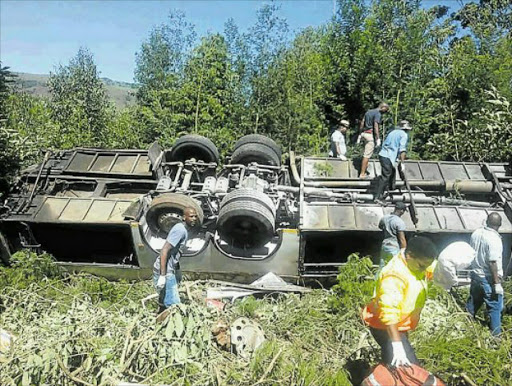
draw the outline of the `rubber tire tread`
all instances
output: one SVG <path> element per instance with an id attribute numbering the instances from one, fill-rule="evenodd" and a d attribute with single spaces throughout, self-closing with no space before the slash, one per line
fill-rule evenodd
<path id="1" fill-rule="evenodd" d="M 176 140 L 170 152 L 170 158 L 174 161 L 185 161 L 187 157 L 183 157 L 182 153 L 186 150 L 187 152 L 196 153 L 193 158 L 207 162 L 212 162 L 219 163 L 220 158 L 218 150 L 214 143 L 209 139 L 203 136 L 195 134 L 189 134 L 181 137 Z M 201 154 L 208 154 L 208 157 L 202 157 Z M 195 152 L 190 149 L 195 147 L 197 148 Z"/>
<path id="2" fill-rule="evenodd" d="M 242 216 L 251 218 L 254 224 L 259 228 L 258 232 L 252 233 L 253 238 L 250 242 L 252 247 L 259 247 L 265 244 L 271 239 L 275 232 L 275 217 L 267 207 L 263 203 L 248 201 L 233 201 L 222 207 L 219 213 L 217 224 L 217 229 L 219 233 L 224 240 L 229 240 L 235 234 L 232 230 L 232 226 L 228 226 L 230 221 Z M 242 242 L 245 240 L 235 240 L 235 242 Z"/>
<path id="3" fill-rule="evenodd" d="M 221 203 L 221 208 L 231 202 L 240 201 L 247 201 L 258 202 L 264 205 L 268 209 L 269 209 L 275 218 L 276 214 L 276 208 L 273 201 L 269 196 L 262 192 L 256 190 L 250 189 L 237 189 L 227 194 L 223 199 Z"/>
<path id="4" fill-rule="evenodd" d="M 247 165 L 251 162 L 256 162 L 259 164 L 264 165 L 281 166 L 281 158 L 277 155 L 275 151 L 268 147 L 264 145 L 252 143 L 247 143 L 242 145 L 233 152 L 231 159 L 231 164 L 240 164 Z"/>
<path id="5" fill-rule="evenodd" d="M 153 199 L 145 215 L 147 224 L 153 232 L 159 234 L 161 230 L 158 225 L 158 218 L 162 209 L 181 209 L 182 211 L 189 206 L 196 210 L 198 217 L 198 225 L 201 225 L 204 219 L 204 214 L 200 204 L 195 200 L 185 195 L 173 193 L 164 193 Z"/>
<path id="6" fill-rule="evenodd" d="M 250 134 L 242 137 L 235 143 L 234 150 L 238 149 L 241 146 L 247 143 L 251 143 L 260 144 L 264 145 L 270 148 L 277 154 L 280 159 L 282 155 L 281 148 L 275 141 L 268 137 L 260 134 Z"/>

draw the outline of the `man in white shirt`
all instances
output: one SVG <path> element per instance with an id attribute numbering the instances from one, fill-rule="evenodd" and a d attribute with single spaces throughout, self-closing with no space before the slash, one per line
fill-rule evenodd
<path id="1" fill-rule="evenodd" d="M 329 157 L 339 158 L 343 160 L 347 160 L 346 155 L 347 150 L 345 140 L 345 135 L 347 130 L 349 126 L 349 122 L 346 120 L 341 120 L 340 123 L 331 135 L 331 141 L 330 146 Z"/>
<path id="2" fill-rule="evenodd" d="M 502 259 L 503 249 L 502 239 L 498 232 L 502 222 L 501 216 L 496 212 L 492 212 L 487 216 L 486 226 L 478 229 L 473 232 L 470 243 L 472 248 L 476 251 L 476 255 L 471 265 L 471 279 L 470 296 L 467 302 L 466 307 L 469 313 L 474 317 L 482 305 L 486 303 L 486 309 L 490 319 L 490 325 L 491 333 L 496 336 L 500 335 L 501 331 L 501 314 L 503 307 L 503 288 L 501 284 L 501 279 L 503 275 Z"/>

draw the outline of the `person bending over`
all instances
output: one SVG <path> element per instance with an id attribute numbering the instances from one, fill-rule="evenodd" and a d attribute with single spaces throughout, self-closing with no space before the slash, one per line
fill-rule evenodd
<path id="1" fill-rule="evenodd" d="M 374 296 L 370 303 L 364 307 L 362 315 L 364 321 L 369 327 L 372 335 L 381 348 L 382 361 L 387 364 L 398 367 L 413 364 L 419 364 L 413 348 L 408 339 L 408 332 L 415 329 L 420 319 L 420 315 L 427 297 L 427 279 L 433 271 L 434 261 L 437 256 L 437 249 L 429 238 L 422 236 L 417 236 L 410 240 L 405 251 L 401 250 L 378 274 Z"/>

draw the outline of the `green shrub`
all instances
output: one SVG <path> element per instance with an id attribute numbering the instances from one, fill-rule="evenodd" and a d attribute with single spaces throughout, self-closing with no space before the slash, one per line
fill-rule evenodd
<path id="1" fill-rule="evenodd" d="M 337 284 L 332 287 L 332 294 L 327 301 L 332 310 L 340 313 L 351 312 L 361 309 L 364 305 L 370 301 L 375 286 L 372 260 L 368 257 L 361 257 L 357 254 L 353 254 L 348 257 L 347 263 L 339 268 L 339 273 L 337 277 Z"/>

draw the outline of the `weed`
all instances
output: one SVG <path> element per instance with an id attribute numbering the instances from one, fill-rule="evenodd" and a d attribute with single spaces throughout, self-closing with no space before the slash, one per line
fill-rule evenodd
<path id="1" fill-rule="evenodd" d="M 237 303 L 238 312 L 239 312 L 241 316 L 243 316 L 251 318 L 256 316 L 256 312 L 260 306 L 260 301 L 259 301 L 253 296 L 248 296 Z"/>
<path id="2" fill-rule="evenodd" d="M 313 168 L 315 176 L 320 177 L 328 177 L 332 176 L 333 172 L 333 167 L 330 163 L 326 162 L 318 161 L 316 163 L 315 161 Z"/>
<path id="3" fill-rule="evenodd" d="M 248 361 L 238 358 L 235 354 L 217 349 L 210 339 L 210 327 L 219 317 L 218 312 L 207 309 L 203 301 L 191 299 L 188 303 L 174 308 L 169 318 L 162 324 L 155 324 L 155 304 L 144 310 L 139 301 L 154 291 L 150 282 L 112 282 L 86 274 L 68 275 L 63 273 L 48 255 L 39 256 L 25 252 L 17 256 L 14 267 L 0 269 L 0 325 L 19 336 L 6 362 L 0 362 L 0 384 L 73 384 L 66 371 L 78 379 L 91 384 L 113 384 L 121 382 L 156 384 L 254 384 L 347 385 L 359 382 L 367 370 L 379 360 L 380 351 L 360 319 L 360 309 L 372 297 L 374 273 L 370 259 L 352 255 L 339 271 L 337 284 L 330 290 L 315 290 L 303 295 L 289 294 L 259 299 L 249 297 L 222 311 L 222 317 L 231 322 L 241 316 L 257 319 L 263 329 L 267 340 Z M 451 385 L 463 385 L 462 374 L 479 384 L 512 384 L 512 315 L 503 315 L 503 339 L 498 343 L 490 334 L 488 328 L 472 320 L 463 309 L 468 290 L 457 291 L 456 297 L 437 289 L 431 289 L 417 330 L 410 334 L 411 341 L 423 366 L 442 377 Z M 202 292 L 206 288 L 202 282 L 188 282 L 191 292 Z M 504 282 L 506 297 L 511 296 L 512 283 Z"/>

